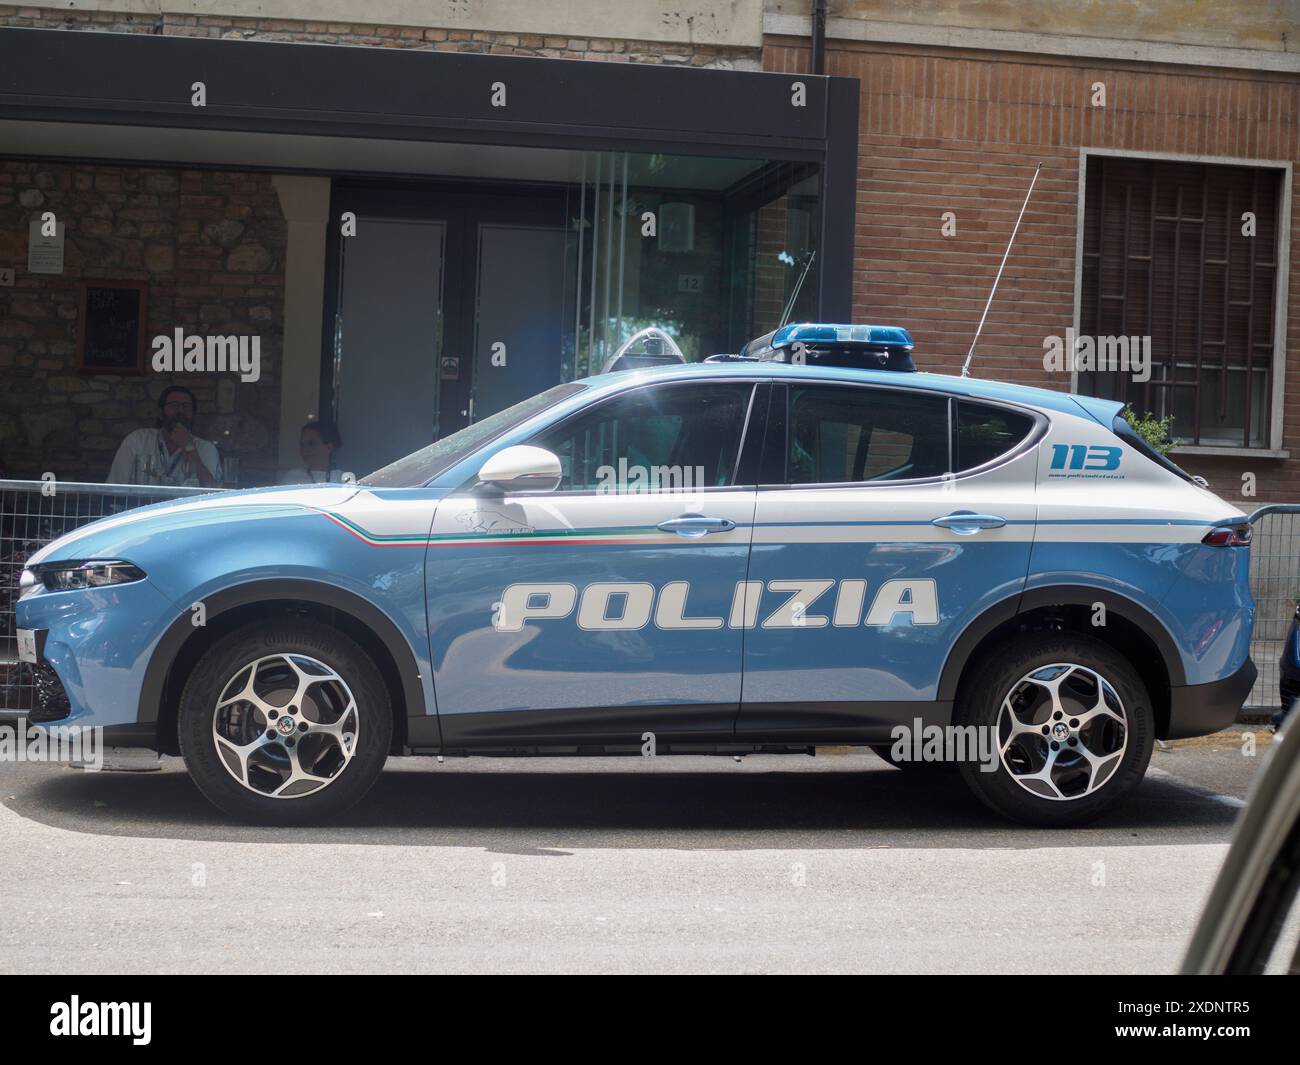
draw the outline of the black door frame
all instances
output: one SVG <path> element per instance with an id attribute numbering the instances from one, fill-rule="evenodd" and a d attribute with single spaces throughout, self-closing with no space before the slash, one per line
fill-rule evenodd
<path id="1" fill-rule="evenodd" d="M 337 221 L 345 211 L 354 212 L 360 226 L 366 217 L 416 221 L 446 220 L 443 272 L 443 353 L 461 355 L 462 369 L 456 382 L 439 380 L 436 436 L 446 435 L 468 423 L 459 413 L 467 408 L 472 388 L 478 226 L 484 222 L 500 222 L 561 228 L 566 224 L 567 189 L 561 186 L 414 179 L 397 181 L 337 181 L 332 183 L 330 219 Z M 337 369 L 337 319 L 342 288 L 343 246 L 342 225 L 331 224 L 327 232 L 320 374 L 320 409 L 337 421 L 336 373 Z"/>

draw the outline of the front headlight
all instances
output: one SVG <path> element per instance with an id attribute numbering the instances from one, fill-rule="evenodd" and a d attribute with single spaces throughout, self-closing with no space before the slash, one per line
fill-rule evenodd
<path id="1" fill-rule="evenodd" d="M 62 562 L 41 564 L 31 571 L 24 571 L 22 583 L 26 583 L 28 572 L 33 575 L 33 584 L 43 585 L 49 591 L 77 590 L 102 587 L 142 580 L 146 574 L 136 566 L 128 562 L 113 560 L 89 560 L 78 562 Z"/>

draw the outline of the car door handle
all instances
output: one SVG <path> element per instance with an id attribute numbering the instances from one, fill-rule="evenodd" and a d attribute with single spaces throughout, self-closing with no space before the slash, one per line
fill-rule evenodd
<path id="1" fill-rule="evenodd" d="M 666 532 L 675 532 L 679 535 L 692 538 L 702 537 L 710 533 L 732 531 L 736 526 L 736 522 L 730 519 L 710 517 L 696 514 L 687 514 L 658 523 L 657 529 Z"/>
<path id="2" fill-rule="evenodd" d="M 934 519 L 930 524 L 943 528 L 948 529 L 960 535 L 971 535 L 982 530 L 1000 528 L 1006 525 L 1006 520 L 1000 516 L 987 514 L 979 514 L 971 512 L 956 512 L 945 516 Z"/>

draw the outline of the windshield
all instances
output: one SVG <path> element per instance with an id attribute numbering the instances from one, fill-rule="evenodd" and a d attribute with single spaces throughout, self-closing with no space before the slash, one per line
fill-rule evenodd
<path id="1" fill-rule="evenodd" d="M 372 473 L 358 482 L 373 487 L 412 487 L 421 486 L 453 466 L 500 434 L 587 388 L 583 384 L 569 383 L 557 386 L 496 413 L 445 437 Z"/>

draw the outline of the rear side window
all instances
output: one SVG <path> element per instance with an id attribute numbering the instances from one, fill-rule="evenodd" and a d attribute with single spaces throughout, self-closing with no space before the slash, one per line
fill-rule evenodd
<path id="1" fill-rule="evenodd" d="M 940 476 L 948 470 L 948 401 L 942 397 L 849 386 L 795 386 L 790 389 L 789 428 L 786 467 L 786 484 L 800 484 L 900 480 Z"/>
<path id="2" fill-rule="evenodd" d="M 954 441 L 954 472 L 960 473 L 983 465 L 1011 451 L 1023 441 L 1033 429 L 1034 421 L 1029 415 L 1007 409 L 962 400 L 957 403 Z"/>
<path id="3" fill-rule="evenodd" d="M 1190 483 L 1197 483 L 1194 478 L 1165 455 L 1161 454 L 1136 432 L 1122 416 L 1116 414 L 1112 424 L 1112 431 L 1126 444 L 1163 468 Z"/>

